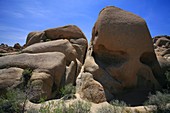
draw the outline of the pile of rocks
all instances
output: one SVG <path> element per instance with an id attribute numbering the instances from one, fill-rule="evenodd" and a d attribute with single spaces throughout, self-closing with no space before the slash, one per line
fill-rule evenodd
<path id="1" fill-rule="evenodd" d="M 0 58 L 0 90 L 2 91 L 8 88 L 13 88 L 24 83 L 23 75 L 22 73 L 29 68 L 32 72 L 30 80 L 31 94 L 29 95 L 29 99 L 34 102 L 36 102 L 42 97 L 47 97 L 47 99 L 55 98 L 56 94 L 55 94 L 63 85 L 70 84 L 75 84 L 78 75 L 80 71 L 81 67 L 84 62 L 84 57 L 86 53 L 87 45 L 87 40 L 81 30 L 76 26 L 72 25 L 68 25 L 63 27 L 51 29 L 46 30 L 42 32 L 32 32 L 28 34 L 27 40 L 25 45 L 25 49 L 20 52 L 13 55 L 8 55 Z M 19 47 L 16 44 L 15 48 Z"/>
<path id="2" fill-rule="evenodd" d="M 0 46 L 0 53 L 7 53 L 20 51 L 22 48 L 22 46 L 18 43 L 16 43 L 13 47 L 6 45 L 8 44 L 3 44 L 3 42 Z"/>
<path id="3" fill-rule="evenodd" d="M 155 51 L 156 54 L 159 62 L 162 69 L 163 73 L 166 73 L 166 71 L 170 71 L 170 36 L 164 35 L 160 36 L 157 36 L 153 38 L 154 45 Z"/>
<path id="4" fill-rule="evenodd" d="M 166 85 L 166 79 L 161 70 L 168 65 L 165 61 L 169 61 L 169 55 L 170 37 L 158 37 L 154 38 L 155 45 L 154 46 L 147 26 L 145 21 L 138 16 L 131 13 L 115 7 L 106 7 L 101 11 L 92 31 L 92 38 L 88 47 L 88 42 L 82 31 L 76 25 L 71 25 L 49 29 L 39 32 L 32 32 L 28 34 L 26 41 L 25 48 L 21 50 L 21 52 L 11 55 L 0 57 L 0 88 L 1 92 L 5 91 L 8 88 L 13 88 L 17 87 L 24 82 L 23 79 L 23 73 L 26 69 L 30 69 L 32 73 L 29 81 L 31 89 L 31 93 L 29 97 L 30 101 L 36 102 L 43 96 L 47 97 L 47 99 L 55 98 L 57 96 L 56 92 L 63 86 L 71 83 L 77 87 L 76 93 L 83 99 L 88 100 L 95 103 L 99 103 L 112 100 L 113 99 L 120 99 L 131 105 L 138 105 L 144 102 L 147 98 L 149 93 L 159 90 Z M 16 51 L 22 48 L 17 43 L 14 47 Z M 4 48 L 10 48 L 6 45 L 0 45 Z M 8 50 L 4 50 L 4 52 L 11 52 Z M 166 66 L 162 64 L 166 64 Z"/>

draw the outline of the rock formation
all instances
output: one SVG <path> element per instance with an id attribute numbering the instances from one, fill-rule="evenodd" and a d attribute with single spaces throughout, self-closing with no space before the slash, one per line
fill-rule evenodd
<path id="1" fill-rule="evenodd" d="M 159 62 L 162 70 L 164 74 L 165 73 L 167 72 L 165 71 L 170 71 L 170 37 L 165 35 L 166 36 L 157 36 L 153 38 L 154 45 L 155 49 L 155 52 L 157 56 Z"/>
<path id="2" fill-rule="evenodd" d="M 14 87 L 12 88 L 18 87 L 18 84 L 23 84 L 23 77 L 22 73 L 27 69 L 31 69 L 32 73 L 31 78 L 29 78 L 30 85 L 31 89 L 31 94 L 29 95 L 29 99 L 34 102 L 36 102 L 42 97 L 47 97 L 47 99 L 56 98 L 56 93 L 62 86 L 70 83 L 75 84 L 78 75 L 80 71 L 82 65 L 84 61 L 84 57 L 86 53 L 87 45 L 87 39 L 79 28 L 73 25 L 70 25 L 62 27 L 56 28 L 46 30 L 42 32 L 33 32 L 29 33 L 26 42 L 25 48 L 21 52 L 14 55 L 8 55 L 0 58 L 0 90 L 5 90 L 8 88 Z M 15 48 L 20 47 L 16 43 Z"/>
<path id="3" fill-rule="evenodd" d="M 108 101 L 117 98 L 126 102 L 132 105 L 140 104 L 147 99 L 149 92 L 154 91 L 160 89 L 164 82 L 162 77 L 161 70 L 154 52 L 153 46 L 150 34 L 145 21 L 141 18 L 131 13 L 127 12 L 115 7 L 105 7 L 100 13 L 96 23 L 93 28 L 92 37 L 87 54 L 83 68 L 77 79 L 77 91 L 83 99 L 87 99 L 93 102 L 98 103 L 102 102 L 106 100 Z"/>
<path id="4" fill-rule="evenodd" d="M 147 26 L 145 21 L 138 16 L 131 13 L 115 7 L 106 7 L 101 11 L 92 31 L 92 39 L 87 50 L 87 40 L 82 31 L 76 25 L 71 25 L 49 29 L 42 31 L 29 33 L 26 40 L 26 44 L 22 48 L 19 44 L 15 44 L 14 49 L 20 51 L 16 53 L 3 55 L 0 58 L 0 96 L 5 92 L 7 88 L 17 88 L 23 86 L 29 86 L 28 89 L 32 91 L 29 95 L 29 100 L 36 103 L 42 97 L 47 97 L 47 99 L 57 98 L 57 91 L 63 86 L 70 83 L 76 86 L 76 95 L 79 95 L 81 99 L 85 99 L 94 103 L 99 103 L 116 99 L 122 100 L 131 105 L 138 105 L 142 103 L 146 100 L 149 93 L 160 89 L 166 85 L 165 78 L 162 73 L 169 69 L 170 64 L 170 60 L 169 56 L 170 52 L 169 48 L 170 46 L 170 37 L 158 37 L 154 38 L 154 46 Z M 1 46 L 7 49 L 7 45 L 0 45 L 0 52 L 9 52 L 4 49 L 2 51 Z M 27 70 L 30 70 L 29 75 L 23 73 Z"/>
<path id="5" fill-rule="evenodd" d="M 14 47 L 10 46 L 6 45 L 8 44 L 3 44 L 3 42 L 0 46 L 0 54 L 1 52 L 0 56 L 2 53 L 7 53 L 16 52 L 20 51 L 22 48 L 20 44 L 18 43 L 14 44 Z"/>

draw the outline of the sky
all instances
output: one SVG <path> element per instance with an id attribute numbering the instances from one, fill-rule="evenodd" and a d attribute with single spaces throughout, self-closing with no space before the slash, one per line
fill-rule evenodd
<path id="1" fill-rule="evenodd" d="M 145 19 L 149 28 L 152 37 L 159 35 L 170 35 L 170 0 L 0 0 L 0 44 L 3 43 L 13 46 L 16 43 L 20 43 L 21 45 L 25 44 L 26 38 L 28 33 L 34 31 L 41 31 L 45 30 L 49 28 L 54 28 L 58 27 L 72 24 L 78 26 L 84 33 L 90 42 L 92 29 L 100 11 L 107 6 L 115 6 L 125 10 L 133 13 Z"/>

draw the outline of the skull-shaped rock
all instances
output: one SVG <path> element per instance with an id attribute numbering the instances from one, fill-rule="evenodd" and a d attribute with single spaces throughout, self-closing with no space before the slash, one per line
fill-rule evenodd
<path id="1" fill-rule="evenodd" d="M 93 75 L 93 79 L 99 82 L 103 87 L 104 93 L 106 100 L 110 100 L 114 98 L 122 99 L 123 100 L 130 104 L 138 104 L 143 102 L 146 98 L 149 92 L 159 89 L 161 86 L 161 73 L 160 68 L 155 55 L 151 38 L 150 34 L 145 21 L 141 18 L 131 13 L 127 12 L 115 7 L 105 7 L 100 13 L 97 21 L 93 29 L 92 37 L 89 49 L 86 58 L 84 66 L 84 73 L 90 73 Z M 80 74 L 78 79 L 83 78 L 84 74 Z M 88 98 L 83 95 L 82 99 L 83 98 Z M 140 99 L 138 98 L 140 95 Z M 98 93 L 95 94 L 98 95 Z"/>

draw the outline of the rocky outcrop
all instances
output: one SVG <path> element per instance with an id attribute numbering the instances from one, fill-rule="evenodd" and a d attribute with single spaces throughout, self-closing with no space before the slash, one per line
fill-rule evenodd
<path id="1" fill-rule="evenodd" d="M 2 79 L 6 78 L 6 81 L 14 81 L 7 84 L 4 84 L 5 81 L 3 82 L 0 82 L 0 88 L 4 90 L 10 87 L 13 87 L 13 85 L 18 83 L 18 79 L 14 77 L 7 77 L 9 76 L 13 76 L 13 74 L 8 74 L 9 71 L 14 68 L 21 69 L 20 73 L 14 76 L 19 76 L 20 80 L 20 84 L 24 84 L 23 77 L 23 72 L 27 69 L 31 69 L 32 71 L 31 77 L 29 79 L 30 88 L 29 89 L 31 93 L 29 95 L 29 99 L 34 102 L 38 102 L 41 97 L 47 97 L 46 99 L 56 98 L 59 90 L 62 86 L 70 83 L 75 85 L 76 79 L 81 69 L 81 67 L 84 61 L 84 57 L 86 53 L 87 47 L 87 39 L 79 28 L 73 25 L 72 25 L 62 27 L 50 29 L 40 32 L 33 32 L 29 33 L 27 38 L 25 47 L 20 53 L 13 55 L 9 55 L 0 57 L 0 71 L 3 71 L 0 75 L 0 78 L 2 75 Z M 19 48 L 19 44 L 15 44 L 15 48 Z M 7 73 L 5 74 L 3 70 Z M 18 87 L 17 85 L 14 87 Z M 1 77 L 0 80 L 1 81 Z"/>
<path id="2" fill-rule="evenodd" d="M 78 92 L 82 98 L 87 99 L 93 102 L 99 103 L 108 100 L 108 101 L 117 98 L 123 100 L 128 103 L 134 105 L 142 103 L 148 96 L 149 92 L 160 89 L 162 84 L 164 84 L 164 80 L 161 73 L 161 70 L 154 52 L 153 46 L 150 34 L 145 21 L 141 18 L 133 14 L 120 9 L 115 7 L 105 7 L 100 13 L 96 23 L 93 28 L 92 37 L 87 54 L 85 61 L 84 67 L 84 71 L 79 75 L 77 82 L 77 86 L 79 90 Z M 87 81 L 85 84 L 96 84 L 92 86 L 90 85 L 84 85 L 84 78 L 85 80 L 87 76 L 89 76 Z M 91 93 L 91 89 L 96 90 L 90 95 L 86 95 Z M 99 101 L 96 101 L 92 99 L 98 97 Z M 85 93 L 82 87 L 87 88 Z M 138 98 L 140 94 L 140 99 Z"/>
<path id="3" fill-rule="evenodd" d="M 0 69 L 10 71 L 10 70 L 13 67 L 18 67 L 22 69 L 26 69 L 29 68 L 33 70 L 33 74 L 31 78 L 31 86 L 29 87 L 33 87 L 33 91 L 32 89 L 31 92 L 36 94 L 38 93 L 34 91 L 34 87 L 37 87 L 34 85 L 36 80 L 38 83 L 39 81 L 37 81 L 37 77 L 41 75 L 41 80 L 45 82 L 46 81 L 50 81 L 51 87 L 47 89 L 49 90 L 44 90 L 44 87 L 48 87 L 49 85 L 42 82 L 41 85 L 43 85 L 43 87 L 39 87 L 39 90 L 43 93 L 39 93 L 38 92 L 39 96 L 43 96 L 42 94 L 47 97 L 48 100 L 51 96 L 50 94 L 52 94 L 51 89 L 52 91 L 52 85 L 55 84 L 54 86 L 57 88 L 59 88 L 61 83 L 61 81 L 64 77 L 65 70 L 66 64 L 65 54 L 58 52 L 54 52 L 52 53 L 46 53 L 30 54 L 26 53 L 17 55 L 11 55 L 3 57 L 0 58 L 0 63 L 1 61 L 0 68 Z M 13 76 L 11 79 L 16 85 L 15 80 L 16 78 L 12 75 L 16 73 L 12 73 L 3 75 L 4 74 L 3 72 L 0 76 L 3 76 L 3 78 L 7 77 L 6 79 L 11 76 Z M 4 84 L 2 83 L 3 89 L 4 91 L 7 87 L 11 87 L 13 85 L 7 85 L 3 86 Z M 20 73 L 15 75 L 16 76 L 22 77 L 22 72 L 24 71 L 20 71 Z M 48 75 L 50 77 L 44 77 Z M 22 79 L 20 79 L 20 82 L 22 82 Z M 45 93 L 43 92 L 48 93 L 46 94 L 44 94 Z M 9 68 L 10 66 L 11 68 Z M 7 69 L 8 67 L 9 69 Z M 48 96 L 47 95 L 48 94 Z"/>
<path id="4" fill-rule="evenodd" d="M 155 52 L 157 56 L 159 62 L 162 70 L 164 74 L 165 73 L 168 71 L 170 71 L 170 37 L 165 35 L 161 35 L 163 36 L 157 36 L 153 38 L 153 40 L 155 48 Z"/>
<path id="5" fill-rule="evenodd" d="M 33 102 L 38 102 L 41 97 L 46 97 L 46 99 L 58 98 L 58 92 L 62 86 L 72 83 L 70 84 L 76 85 L 77 97 L 96 103 L 100 103 L 114 99 L 122 100 L 131 105 L 138 105 L 144 102 L 147 98 L 149 93 L 160 89 L 166 85 L 165 78 L 162 73 L 169 69 L 170 63 L 170 48 L 170 38 L 166 36 L 162 37 L 154 37 L 154 46 L 147 26 L 145 21 L 138 16 L 131 13 L 115 7 L 106 7 L 101 11 L 92 31 L 92 39 L 87 50 L 87 40 L 82 31 L 76 25 L 71 25 L 55 28 L 48 29 L 43 31 L 29 33 L 26 40 L 26 44 L 22 48 L 19 44 L 15 44 L 11 51 L 18 51 L 20 52 L 9 54 L 1 55 L 0 60 L 0 96 L 9 88 L 21 88 L 22 85 L 29 93 L 28 98 Z M 12 52 L 5 48 L 9 48 L 7 45 L 1 44 L 0 49 L 1 52 Z M 1 49 L 2 45 L 4 49 Z"/>
<path id="6" fill-rule="evenodd" d="M 3 42 L 0 46 L 0 57 L 2 53 L 6 53 L 17 52 L 22 50 L 22 46 L 18 43 L 14 44 L 14 47 L 10 46 L 6 45 L 8 44 L 3 44 Z"/>

